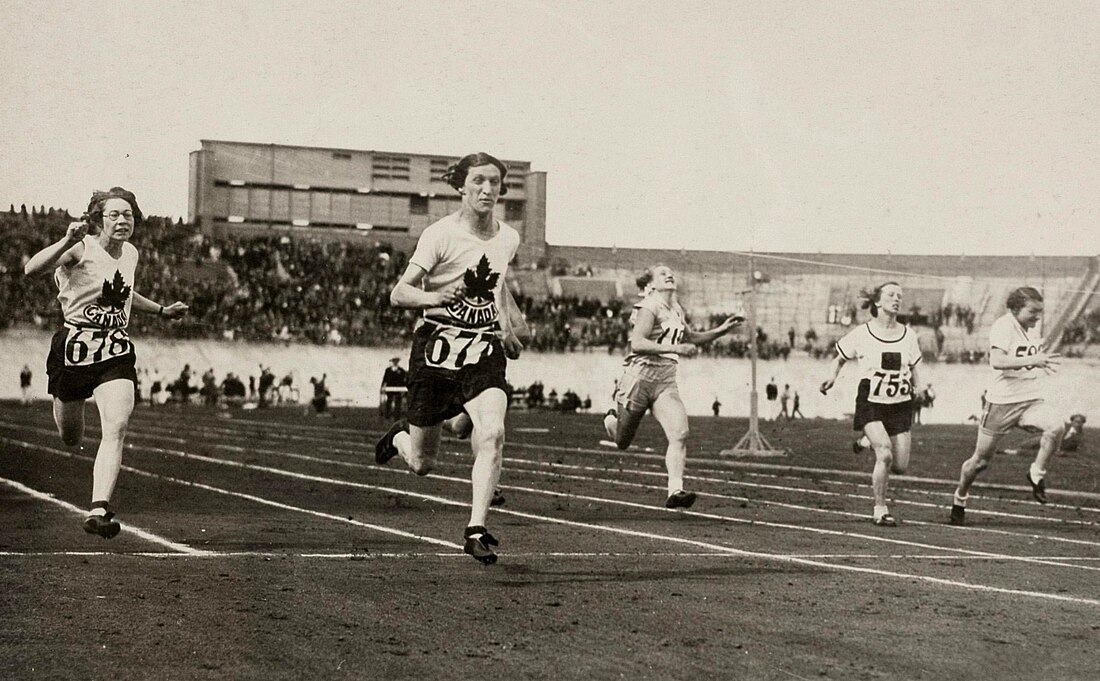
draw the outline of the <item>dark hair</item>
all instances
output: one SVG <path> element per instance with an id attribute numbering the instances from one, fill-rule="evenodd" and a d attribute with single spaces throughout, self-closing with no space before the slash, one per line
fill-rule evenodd
<path id="1" fill-rule="evenodd" d="M 636 278 L 635 283 L 639 290 L 643 290 L 654 280 L 654 270 L 660 267 L 668 267 L 662 263 L 659 263 L 647 269 L 640 275 Z"/>
<path id="2" fill-rule="evenodd" d="M 900 287 L 902 286 L 896 281 L 889 281 L 883 283 L 871 290 L 862 290 L 860 294 L 864 299 L 860 309 L 868 309 L 872 316 L 877 318 L 879 308 L 878 304 L 880 300 L 882 291 L 886 286 L 893 285 Z"/>
<path id="3" fill-rule="evenodd" d="M 1043 296 L 1037 289 L 1027 286 L 1015 288 L 1008 296 L 1006 303 L 1006 307 L 1014 313 L 1017 312 L 1031 301 L 1039 302 L 1043 302 Z"/>
<path id="4" fill-rule="evenodd" d="M 112 198 L 119 198 L 125 200 L 129 203 L 134 214 L 134 226 L 144 221 L 144 216 L 138 204 L 134 193 L 121 187 L 116 186 L 107 191 L 94 190 L 84 217 L 89 226 L 89 232 L 96 235 L 101 231 L 103 222 L 103 209 L 106 202 Z"/>
<path id="5" fill-rule="evenodd" d="M 491 155 L 483 152 L 466 155 L 456 163 L 450 165 L 441 177 L 448 185 L 457 190 L 462 189 L 467 178 L 469 168 L 484 165 L 493 165 L 500 171 L 501 179 L 500 196 L 507 195 L 507 187 L 504 183 L 508 170 L 504 163 Z"/>

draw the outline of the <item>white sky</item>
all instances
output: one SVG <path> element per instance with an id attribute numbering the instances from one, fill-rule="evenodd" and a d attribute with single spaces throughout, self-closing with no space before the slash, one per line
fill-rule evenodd
<path id="1" fill-rule="evenodd" d="M 636 247 L 960 254 L 1099 254 L 1100 244 L 1100 2 L 641 2 L 510 1 L 322 3 L 261 2 L 25 3 L 0 0 L 1 83 L 5 101 L 0 114 L 0 205 L 27 203 L 81 209 L 94 189 L 121 184 L 135 191 L 147 213 L 178 216 L 187 212 L 187 156 L 203 138 L 458 155 L 478 150 L 530 162 L 548 174 L 548 241 L 559 244 Z"/>

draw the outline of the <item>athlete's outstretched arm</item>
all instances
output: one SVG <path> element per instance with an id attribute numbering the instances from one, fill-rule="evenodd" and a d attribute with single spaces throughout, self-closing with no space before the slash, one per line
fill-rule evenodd
<path id="1" fill-rule="evenodd" d="M 175 318 L 181 316 L 189 309 L 188 305 L 180 301 L 177 301 L 167 306 L 163 306 L 134 291 L 132 308 L 142 312 L 150 312 L 171 318 Z"/>
<path id="2" fill-rule="evenodd" d="M 744 317 L 737 315 L 729 317 L 716 327 L 706 331 L 695 331 L 688 328 L 685 333 L 685 340 L 690 343 L 695 344 L 703 344 L 708 343 L 728 333 L 743 323 Z"/>
<path id="3" fill-rule="evenodd" d="M 843 366 L 847 360 L 842 356 L 838 353 L 831 365 L 831 375 L 820 385 L 820 392 L 825 395 L 833 386 Z"/>
<path id="4" fill-rule="evenodd" d="M 445 306 L 455 301 L 461 296 L 463 289 L 461 282 L 457 282 L 438 291 L 430 292 L 424 291 L 420 285 L 427 272 L 419 266 L 411 263 L 392 290 L 390 297 L 391 306 L 406 308 L 425 308 Z"/>

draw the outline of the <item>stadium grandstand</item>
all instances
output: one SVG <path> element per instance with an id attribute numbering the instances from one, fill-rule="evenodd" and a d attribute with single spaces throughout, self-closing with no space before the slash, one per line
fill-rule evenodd
<path id="1" fill-rule="evenodd" d="M 1061 339 L 1067 354 L 1096 354 L 1100 343 L 1100 297 L 1093 295 L 1100 284 L 1100 268 L 1095 257 L 904 256 L 770 253 L 733 253 L 554 246 L 543 243 L 541 257 L 516 269 L 513 287 L 535 334 L 530 349 L 557 353 L 599 347 L 614 352 L 625 348 L 629 312 L 636 297 L 635 278 L 649 264 L 666 263 L 680 273 L 682 302 L 697 324 L 708 324 L 741 307 L 753 270 L 762 276 L 756 298 L 762 357 L 776 357 L 793 351 L 827 355 L 833 340 L 863 318 L 859 306 L 859 290 L 885 280 L 898 280 L 905 288 L 908 319 L 920 332 L 926 353 L 947 361 L 980 361 L 986 329 L 1002 311 L 1008 289 L 1025 282 L 1044 291 L 1048 301 L 1046 319 L 1050 338 Z M 413 312 L 391 308 L 387 295 L 408 260 L 402 237 L 376 232 L 373 240 L 278 227 L 204 230 L 202 224 L 150 217 L 133 239 L 143 255 L 137 287 L 155 298 L 188 300 L 192 310 L 186 321 L 171 323 L 148 316 L 136 316 L 132 325 L 141 333 L 182 337 L 368 346 L 403 344 L 411 331 Z M 25 324 L 53 329 L 60 315 L 50 279 L 23 277 L 25 258 L 61 235 L 73 215 L 62 209 L 12 207 L 0 215 L 4 244 L 0 268 L 0 326 Z M 733 336 L 706 350 L 713 355 L 745 356 L 746 339 Z"/>
<path id="2" fill-rule="evenodd" d="M 205 140 L 191 155 L 188 222 L 151 217 L 133 238 L 143 257 L 137 288 L 157 299 L 184 299 L 192 306 L 188 319 L 174 324 L 140 315 L 133 324 L 138 332 L 186 337 L 370 346 L 403 344 L 411 332 L 413 312 L 391 308 L 387 298 L 421 232 L 428 224 L 458 207 L 458 196 L 439 177 L 458 157 Z M 551 245 L 546 242 L 546 173 L 532 170 L 530 161 L 508 161 L 507 196 L 497 207 L 499 217 L 518 229 L 523 239 L 511 285 L 534 333 L 529 349 L 557 353 L 599 347 L 615 352 L 625 348 L 637 275 L 652 264 L 665 263 L 679 273 L 681 301 L 695 325 L 709 325 L 742 308 L 754 274 L 761 357 L 786 357 L 790 352 L 828 355 L 834 340 L 863 319 L 859 291 L 892 279 L 905 287 L 904 319 L 918 329 L 927 355 L 950 362 L 981 361 L 987 329 L 1001 313 L 1008 290 L 1023 283 L 1041 289 L 1046 297 L 1045 336 L 1069 354 L 1092 354 L 1100 341 L 1100 265 L 1096 257 L 915 256 L 911 255 L 760 253 L 602 248 Z M 67 210 L 11 206 L 0 218 L 4 246 L 0 269 L 0 326 L 28 324 L 51 329 L 59 316 L 51 282 L 21 276 L 25 258 L 61 235 L 72 216 Z M 743 335 L 728 337 L 704 350 L 710 355 L 745 356 L 748 347 Z"/>

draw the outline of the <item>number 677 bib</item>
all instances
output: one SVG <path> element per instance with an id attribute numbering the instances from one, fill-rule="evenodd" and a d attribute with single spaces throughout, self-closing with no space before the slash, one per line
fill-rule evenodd
<path id="1" fill-rule="evenodd" d="M 495 334 L 437 325 L 424 347 L 424 358 L 427 366 L 455 371 L 467 366 L 475 365 L 495 352 L 494 348 Z"/>

